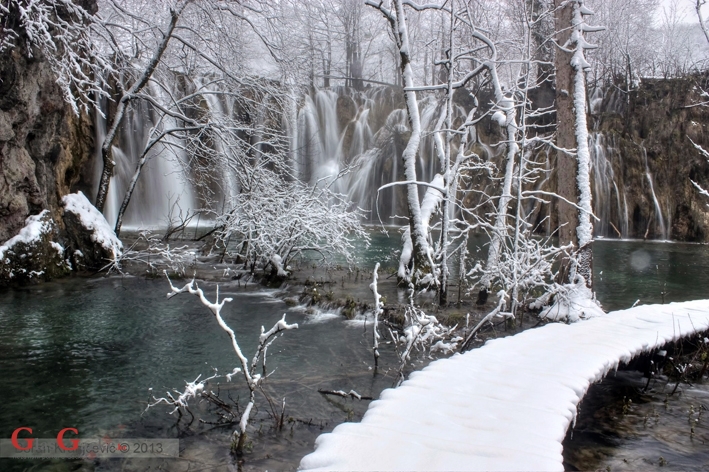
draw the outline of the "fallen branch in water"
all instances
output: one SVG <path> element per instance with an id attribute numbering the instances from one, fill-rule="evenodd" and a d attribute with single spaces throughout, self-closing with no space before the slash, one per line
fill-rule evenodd
<path id="1" fill-rule="evenodd" d="M 233 370 L 231 374 L 226 375 L 227 381 L 231 380 L 232 376 L 242 373 L 250 392 L 249 401 L 241 415 L 238 429 L 235 433 L 235 442 L 234 451 L 238 457 L 242 455 L 245 441 L 247 428 L 252 409 L 255 403 L 255 391 L 260 388 L 264 379 L 268 377 L 265 373 L 267 349 L 278 334 L 285 330 L 298 329 L 298 324 L 288 324 L 285 320 L 285 315 L 268 331 L 262 326 L 255 355 L 250 362 L 242 352 L 233 329 L 227 325 L 221 315 L 221 310 L 226 302 L 231 302 L 232 298 L 223 298 L 220 303 L 217 285 L 215 302 L 210 302 L 206 297 L 202 289 L 198 287 L 194 279 L 180 288 L 174 287 L 165 270 L 165 275 L 170 285 L 170 291 L 167 295 L 168 299 L 185 292 L 197 296 L 205 307 L 211 311 L 219 325 L 228 335 L 231 341 L 233 349 L 241 365 Z M 196 391 L 202 391 L 206 380 L 198 383 L 199 377 L 194 382 L 188 383 L 185 393 L 176 399 L 172 397 L 165 399 L 156 399 L 156 404 L 161 401 L 174 406 L 178 412 L 181 406 L 186 407 L 186 399 L 196 396 Z M 255 373 L 260 360 L 262 363 L 263 375 Z M 181 401 L 184 396 L 185 401 Z"/>
<path id="2" fill-rule="evenodd" d="M 332 395 L 341 397 L 346 398 L 350 397 L 354 399 L 361 400 L 373 400 L 373 397 L 367 396 L 363 396 L 359 394 L 355 391 L 351 390 L 347 393 L 341 390 L 334 391 L 332 390 L 319 389 L 318 392 L 322 394 L 328 395 Z"/>

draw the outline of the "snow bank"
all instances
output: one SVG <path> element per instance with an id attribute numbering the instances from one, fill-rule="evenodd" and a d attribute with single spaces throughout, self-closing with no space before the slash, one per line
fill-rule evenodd
<path id="1" fill-rule="evenodd" d="M 270 261 L 276 270 L 278 278 L 279 277 L 287 277 L 288 275 L 283 266 L 281 256 L 277 254 L 273 254 L 270 259 Z"/>
<path id="2" fill-rule="evenodd" d="M 540 314 L 540 318 L 547 319 L 551 321 L 562 321 L 573 322 L 598 316 L 602 316 L 605 314 L 598 303 L 592 290 L 586 286 L 584 279 L 579 275 L 577 278 L 576 283 L 563 285 L 563 290 L 556 294 L 554 303 L 550 306 L 544 308 Z M 536 308 L 533 303 L 532 308 Z"/>
<path id="3" fill-rule="evenodd" d="M 101 246 L 108 252 L 114 255 L 114 259 L 122 254 L 123 247 L 121 241 L 116 237 L 115 233 L 104 217 L 89 201 L 80 191 L 74 194 L 70 194 L 63 197 L 63 204 L 66 212 L 72 213 L 78 217 L 83 227 L 91 232 L 91 240 Z"/>
<path id="4" fill-rule="evenodd" d="M 494 470 L 511 470 L 562 471 L 562 441 L 577 412 L 577 406 L 590 384 L 601 379 L 621 362 L 684 336 L 709 328 L 709 300 L 662 305 L 645 305 L 572 324 L 551 324 L 510 337 L 488 341 L 482 348 L 432 363 L 422 371 L 416 372 L 398 388 L 385 390 L 378 401 L 372 402 L 361 423 L 345 423 L 317 439 L 315 452 L 303 458 L 300 466 L 301 470 L 444 470 L 449 471 Z"/>
<path id="5" fill-rule="evenodd" d="M 25 220 L 25 227 L 21 229 L 20 233 L 10 239 L 0 246 L 0 260 L 4 260 L 7 252 L 12 250 L 17 244 L 22 243 L 29 245 L 33 245 L 39 243 L 43 236 L 54 231 L 54 228 L 48 210 L 43 210 L 40 214 L 36 215 L 30 216 Z M 63 248 L 57 244 L 61 249 L 61 254 L 63 254 Z"/>

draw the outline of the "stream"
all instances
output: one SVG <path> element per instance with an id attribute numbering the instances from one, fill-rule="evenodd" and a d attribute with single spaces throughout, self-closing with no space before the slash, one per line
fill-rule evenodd
<path id="1" fill-rule="evenodd" d="M 166 391 L 182 390 L 187 380 L 231 372 L 237 363 L 228 339 L 199 299 L 186 293 L 167 300 L 168 282 L 160 278 L 148 279 L 133 276 L 78 278 L 78 276 L 35 286 L 0 290 L 0 378 L 3 379 L 0 409 L 0 437 L 8 438 L 17 426 L 33 427 L 33 437 L 53 438 L 62 427 L 77 427 L 81 437 L 180 438 L 180 459 L 104 459 L 91 461 L 14 461 L 0 458 L 0 470 L 224 470 L 234 465 L 228 449 L 235 424 L 227 427 L 182 418 L 180 422 L 163 403 L 145 411 L 152 394 L 163 397 Z M 286 332 L 268 349 L 268 372 L 272 372 L 259 396 L 242 470 L 295 470 L 302 456 L 313 450 L 314 438 L 345 421 L 359 421 L 369 402 L 323 396 L 317 388 L 350 390 L 375 398 L 393 383 L 395 374 L 387 370 L 398 364 L 392 346 L 382 344 L 380 364 L 385 367 L 375 377 L 372 370 L 371 331 L 361 319 L 349 321 L 331 311 L 309 311 L 283 302 L 284 292 L 252 286 L 242 287 L 237 281 L 219 282 L 220 296 L 234 298 L 222 311 L 225 321 L 236 331 L 237 339 L 249 359 L 253 354 L 261 325 L 269 329 L 285 312 L 288 323 L 298 322 L 299 329 Z M 591 439 L 567 441 L 567 464 L 573 468 L 645 469 L 638 456 L 656 461 L 661 457 L 675 467 L 707 467 L 706 428 L 698 425 L 691 441 L 705 452 L 696 454 L 686 445 L 688 404 L 709 406 L 709 385 L 696 385 L 664 403 L 661 381 L 642 399 L 634 397 L 633 414 L 594 414 L 614 407 L 640 381 L 630 374 L 608 379 L 593 388 L 583 405 L 577 428 L 592 431 Z M 606 311 L 630 307 L 637 300 L 644 304 L 706 298 L 709 285 L 709 245 L 598 240 L 594 244 L 595 290 Z M 362 276 L 356 296 L 365 296 L 375 260 L 390 257 L 399 243 L 399 234 L 373 235 L 372 247 L 360 253 Z M 247 392 L 242 386 L 243 378 L 211 380 L 208 389 L 219 389 L 223 399 L 240 398 L 243 405 Z M 670 448 L 677 453 L 658 451 L 656 441 L 640 433 L 648 428 L 642 419 L 659 411 L 662 418 L 673 416 L 684 420 L 651 421 L 663 441 L 678 443 Z M 276 431 L 266 394 L 279 412 L 283 397 L 287 400 L 283 430 Z M 217 416 L 205 403 L 190 405 L 196 417 L 216 422 Z M 201 285 L 213 301 L 215 283 Z M 384 286 L 391 293 L 397 291 L 390 280 Z M 591 423 L 581 423 L 590 414 Z"/>

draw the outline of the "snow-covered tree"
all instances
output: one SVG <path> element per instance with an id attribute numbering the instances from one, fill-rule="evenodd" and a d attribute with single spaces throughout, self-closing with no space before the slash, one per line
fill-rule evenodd
<path id="1" fill-rule="evenodd" d="M 412 255 L 410 273 L 417 279 L 423 279 L 434 270 L 434 266 L 427 233 L 423 219 L 418 187 L 420 183 L 417 178 L 416 161 L 422 134 L 420 113 L 415 88 L 413 66 L 411 62 L 411 46 L 403 0 L 394 0 L 394 9 L 390 10 L 380 1 L 367 0 L 366 4 L 377 8 L 381 12 L 389 23 L 400 57 L 400 69 L 405 91 L 406 107 L 411 133 L 402 156 L 404 165 L 406 182 L 402 183 L 406 188 L 409 223 L 409 233 L 412 246 Z"/>
<path id="2" fill-rule="evenodd" d="M 575 253 L 568 267 L 568 280 L 573 283 L 579 275 L 590 288 L 592 284 L 592 217 L 590 174 L 590 157 L 588 143 L 588 128 L 586 118 L 586 70 L 590 67 L 584 56 L 584 51 L 595 47 L 586 42 L 584 33 L 599 31 L 600 27 L 592 27 L 585 23 L 584 17 L 593 13 L 584 5 L 583 0 L 575 0 L 568 2 L 556 0 L 557 14 L 558 48 L 555 61 L 556 72 L 557 146 L 559 150 L 557 160 L 557 177 L 558 193 L 562 198 L 559 202 L 559 229 L 560 245 L 572 243 L 575 248 Z"/>
<path id="3" fill-rule="evenodd" d="M 516 13 L 522 15 L 525 38 L 517 44 L 517 58 L 504 60 L 500 56 L 496 42 L 477 24 L 478 19 L 468 4 L 455 2 L 438 5 L 418 5 L 412 2 L 403 2 L 401 13 L 389 11 L 379 3 L 369 2 L 381 10 L 397 31 L 402 31 L 398 18 L 404 15 L 404 6 L 416 14 L 436 13 L 440 18 L 445 47 L 439 63 L 445 74 L 429 85 L 413 86 L 414 63 L 405 58 L 406 67 L 402 68 L 410 122 L 413 130 L 417 122 L 418 105 L 417 94 L 439 93 L 440 112 L 438 121 L 432 130 L 440 171 L 431 182 L 416 182 L 407 174 L 406 181 L 398 184 L 408 185 L 408 197 L 415 196 L 416 202 L 409 201 L 410 214 L 418 214 L 418 219 L 412 218 L 405 234 L 398 275 L 401 279 L 412 280 L 419 284 L 436 278 L 440 304 L 447 303 L 448 260 L 452 253 L 461 249 L 461 243 L 469 232 L 483 229 L 491 236 L 485 265 L 476 265 L 470 276 L 477 278 L 477 284 L 486 294 L 493 284 L 504 283 L 514 300 L 513 307 L 517 306 L 517 296 L 549 281 L 549 269 L 534 271 L 536 282 L 532 284 L 524 264 L 515 265 L 534 243 L 529 237 L 533 229 L 527 221 L 528 201 L 544 202 L 540 194 L 522 189 L 535 186 L 541 164 L 532 157 L 544 145 L 552 145 L 549 137 L 538 131 L 531 132 L 526 119 L 531 106 L 527 93 L 548 78 L 538 71 L 538 64 L 544 62 L 534 50 L 541 42 L 533 35 L 540 30 L 539 24 L 550 21 L 551 9 L 535 11 L 541 2 L 522 2 Z M 490 165 L 471 152 L 469 146 L 475 144 L 475 124 L 488 117 L 500 127 L 503 138 L 499 144 L 504 150 L 503 166 L 499 194 L 490 198 L 482 189 L 468 188 L 462 191 L 461 180 L 477 170 L 490 170 Z M 487 81 L 492 100 L 482 111 L 475 105 L 463 119 L 458 111 L 458 124 L 453 124 L 454 92 L 479 88 Z M 420 221 L 421 233 L 434 259 L 429 279 L 415 274 L 416 261 L 415 224 L 411 221 Z M 462 195 L 478 192 L 483 196 L 481 206 L 491 206 L 490 222 L 481 218 L 462 203 Z M 551 261 L 558 251 L 548 251 L 536 245 L 535 260 Z M 414 182 L 426 190 L 417 212 L 410 209 L 419 201 Z M 431 228 L 441 229 L 438 242 L 431 240 Z M 548 114 L 548 110 L 534 111 L 535 118 Z M 518 213 L 510 220 L 510 209 L 516 207 Z M 411 139 L 417 139 L 420 133 L 412 132 Z M 401 40 L 397 45 L 409 50 Z M 516 185 L 517 199 L 512 193 Z M 440 214 L 440 223 L 433 219 Z"/>

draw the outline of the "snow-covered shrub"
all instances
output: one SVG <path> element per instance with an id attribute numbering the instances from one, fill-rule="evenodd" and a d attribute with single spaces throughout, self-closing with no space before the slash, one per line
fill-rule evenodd
<path id="1" fill-rule="evenodd" d="M 445 355 L 454 352 L 462 339 L 454 335 L 457 326 L 450 327 L 444 326 L 434 315 L 428 315 L 422 310 L 414 305 L 412 300 L 405 308 L 403 330 L 399 333 L 389 333 L 395 343 L 399 362 L 397 386 L 404 380 L 406 366 L 412 361 L 412 355 L 416 354 L 431 359 L 433 354 L 439 352 Z"/>
<path id="2" fill-rule="evenodd" d="M 153 273 L 160 273 L 164 270 L 182 277 L 187 276 L 187 272 L 195 268 L 197 254 L 186 245 L 176 246 L 164 241 L 164 237 L 146 230 L 141 232 L 132 244 L 128 247 L 116 258 L 112 262 L 107 272 L 117 271 L 121 273 L 124 269 L 130 271 L 132 265 L 138 265 L 140 269 Z"/>
<path id="3" fill-rule="evenodd" d="M 557 286 L 556 290 L 549 292 L 543 297 L 533 303 L 531 308 L 543 308 L 540 314 L 540 318 L 552 321 L 558 321 L 575 322 L 581 320 L 604 315 L 605 314 L 591 289 L 587 287 L 585 281 L 581 275 L 577 275 L 573 283 Z M 553 294 L 553 302 L 550 306 L 548 304 Z"/>
<path id="4" fill-rule="evenodd" d="M 236 247 L 242 259 L 264 269 L 271 265 L 277 275 L 284 276 L 292 260 L 305 253 L 310 252 L 318 254 L 325 263 L 335 254 L 343 256 L 348 262 L 354 260 L 353 241 L 358 238 L 368 240 L 368 236 L 360 224 L 362 213 L 358 208 L 350 209 L 351 204 L 345 200 L 345 196 L 334 193 L 328 187 L 314 187 L 299 181 L 288 181 L 274 171 L 263 168 L 254 174 L 258 184 L 234 196 L 229 203 L 230 208 L 217 217 L 217 225 L 221 227 L 220 238 L 225 241 L 230 240 Z"/>
<path id="5" fill-rule="evenodd" d="M 491 268 L 476 264 L 465 276 L 473 279 L 472 289 L 478 286 L 481 280 L 486 280 L 498 291 L 504 292 L 508 298 L 508 310 L 514 316 L 518 309 L 525 309 L 543 292 L 552 292 L 556 286 L 554 280 L 557 274 L 554 265 L 558 256 L 570 248 L 565 247 L 559 248 L 550 244 L 549 238 L 545 239 L 534 238 L 528 231 L 520 231 L 516 246 L 511 238 L 503 241 L 501 246 L 497 265 Z"/>

